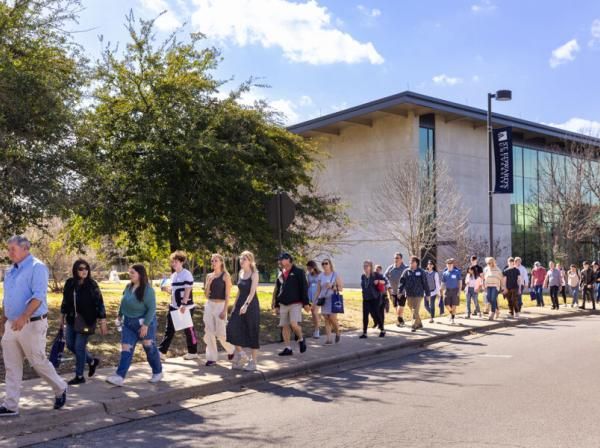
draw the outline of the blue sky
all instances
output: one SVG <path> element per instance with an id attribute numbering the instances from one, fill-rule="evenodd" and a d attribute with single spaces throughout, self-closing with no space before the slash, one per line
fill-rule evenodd
<path id="1" fill-rule="evenodd" d="M 221 48 L 224 59 L 215 76 L 221 79 L 234 78 L 234 85 L 252 76 L 260 78 L 272 88 L 253 90 L 244 101 L 266 98 L 273 107 L 286 113 L 288 124 L 301 121 L 408 89 L 421 93 L 478 107 L 485 107 L 486 92 L 506 88 L 513 89 L 513 102 L 495 104 L 496 111 L 521 118 L 558 125 L 577 131 L 600 132 L 600 0 L 573 0 L 569 2 L 554 0 L 431 0 L 426 2 L 393 0 L 83 0 L 84 9 L 80 22 L 76 36 L 93 58 L 97 57 L 100 47 L 97 36 L 102 33 L 110 42 L 125 41 L 124 17 L 131 8 L 140 17 L 153 18 L 161 11 L 169 10 L 156 24 L 164 34 L 183 25 L 182 37 L 191 31 L 201 31 L 207 35 L 207 43 Z"/>

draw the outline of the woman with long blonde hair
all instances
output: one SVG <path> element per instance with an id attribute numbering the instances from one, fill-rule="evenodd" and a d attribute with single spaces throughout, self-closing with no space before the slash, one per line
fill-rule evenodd
<path id="1" fill-rule="evenodd" d="M 335 292 L 340 292 L 344 289 L 342 279 L 334 269 L 333 263 L 330 259 L 326 259 L 321 263 L 323 270 L 319 275 L 316 296 L 321 304 L 321 313 L 325 319 L 326 339 L 325 345 L 333 344 L 332 329 L 335 334 L 335 343 L 340 343 L 341 334 L 337 319 L 337 314 L 332 312 L 332 297 Z"/>
<path id="2" fill-rule="evenodd" d="M 248 251 L 244 251 L 240 256 L 240 264 L 241 268 L 238 278 L 238 293 L 234 309 L 227 327 L 227 342 L 235 346 L 235 351 L 232 363 L 232 368 L 253 371 L 257 370 L 257 359 L 259 346 L 260 312 L 257 291 L 259 278 L 254 255 Z M 251 357 L 246 363 L 247 355 L 244 351 L 245 347 L 251 349 Z"/>
<path id="3" fill-rule="evenodd" d="M 497 298 L 502 285 L 503 277 L 502 271 L 497 267 L 496 260 L 492 257 L 487 257 L 485 260 L 487 266 L 484 269 L 483 276 L 484 274 L 484 286 L 486 290 L 487 299 L 492 308 L 489 316 L 489 320 L 493 320 L 500 317 L 500 313 Z"/>
<path id="4" fill-rule="evenodd" d="M 226 341 L 227 316 L 232 285 L 231 277 L 226 268 L 223 256 L 219 254 L 213 254 L 211 257 L 211 265 L 212 271 L 207 277 L 205 287 L 205 292 L 207 299 L 204 309 L 204 317 L 205 331 L 204 340 L 206 344 L 206 366 L 213 366 L 218 360 L 217 338 L 227 353 L 229 361 L 234 358 L 234 346 Z"/>

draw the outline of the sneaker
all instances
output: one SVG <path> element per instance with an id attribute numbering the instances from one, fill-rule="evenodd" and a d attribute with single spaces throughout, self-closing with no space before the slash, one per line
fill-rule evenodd
<path id="1" fill-rule="evenodd" d="M 183 356 L 184 361 L 185 360 L 196 360 L 199 358 L 198 354 L 194 353 L 188 353 Z"/>
<path id="2" fill-rule="evenodd" d="M 77 376 L 66 383 L 69 385 L 75 385 L 84 384 L 86 381 L 84 377 L 83 376 L 79 377 Z"/>
<path id="3" fill-rule="evenodd" d="M 321 331 L 318 330 L 314 331 L 313 336 L 314 339 L 319 339 L 320 337 L 320 332 Z"/>
<path id="4" fill-rule="evenodd" d="M 494 313 L 490 313 L 488 319 L 488 320 L 493 321 L 494 319 Z"/>
<path id="5" fill-rule="evenodd" d="M 14 417 L 19 416 L 19 412 L 10 410 L 3 406 L 0 406 L 0 417 Z"/>
<path id="6" fill-rule="evenodd" d="M 88 373 L 88 377 L 93 377 L 100 363 L 100 361 L 98 358 L 94 358 L 90 364 L 89 363 Z"/>
<path id="7" fill-rule="evenodd" d="M 361 339 L 365 339 L 367 338 L 367 334 L 365 333 L 364 333 L 360 336 L 358 337 Z"/>
<path id="8" fill-rule="evenodd" d="M 429 321 L 429 323 L 434 323 L 434 319 L 432 317 Z"/>
<path id="9" fill-rule="evenodd" d="M 121 387 L 122 385 L 123 387 L 124 379 L 124 378 L 120 376 L 115 374 L 116 375 L 112 375 L 106 378 L 106 382 L 107 382 L 110 384 Z"/>
<path id="10" fill-rule="evenodd" d="M 227 357 L 228 360 L 231 361 L 234 359 L 235 355 L 235 353 L 231 353 L 233 354 L 228 354 Z"/>
<path id="11" fill-rule="evenodd" d="M 451 320 L 450 320 L 452 325 L 455 325 L 455 318 L 453 317 L 452 316 Z"/>
<path id="12" fill-rule="evenodd" d="M 216 365 L 218 363 L 215 361 L 206 361 L 205 366 L 209 367 L 212 366 Z"/>
<path id="13" fill-rule="evenodd" d="M 53 408 L 56 410 L 61 409 L 65 405 L 67 398 L 67 390 L 65 389 L 60 396 L 59 396 L 55 398 L 55 402 Z"/>
<path id="14" fill-rule="evenodd" d="M 232 363 L 231 368 L 234 370 L 239 370 L 243 369 L 244 365 L 245 364 L 247 359 L 247 355 L 243 352 L 234 352 L 232 360 Z"/>
<path id="15" fill-rule="evenodd" d="M 482 314 L 480 311 L 478 314 L 479 319 L 480 318 L 482 318 Z"/>
<path id="16" fill-rule="evenodd" d="M 381 331 L 379 334 L 380 339 L 381 338 L 385 337 L 386 333 L 385 331 Z"/>
<path id="17" fill-rule="evenodd" d="M 340 334 L 336 334 L 335 337 L 335 342 L 336 344 L 340 342 L 341 338 L 341 335 Z"/>
<path id="18" fill-rule="evenodd" d="M 398 321 L 397 326 L 401 328 L 405 326 L 405 323 L 403 318 L 402 317 L 398 317 Z"/>
<path id="19" fill-rule="evenodd" d="M 252 372 L 257 370 L 257 366 L 255 361 L 254 360 L 250 360 L 243 368 L 244 371 L 247 371 Z"/>
<path id="20" fill-rule="evenodd" d="M 278 354 L 278 356 L 289 356 L 293 355 L 293 351 L 290 349 L 286 347 L 285 349 Z"/>
<path id="21" fill-rule="evenodd" d="M 324 344 L 325 345 L 332 345 L 333 343 L 333 341 L 328 339 L 327 339 Z"/>
<path id="22" fill-rule="evenodd" d="M 465 317 L 465 319 L 470 319 L 471 315 L 469 314 L 468 313 Z"/>
<path id="23" fill-rule="evenodd" d="M 498 318 L 500 317 L 500 311 L 498 310 L 497 309 L 495 317 Z"/>
<path id="24" fill-rule="evenodd" d="M 413 326 L 411 329 L 411 332 L 416 332 L 417 329 L 418 328 Z"/>
<path id="25" fill-rule="evenodd" d="M 519 313 L 515 313 L 515 318 L 519 319 L 518 318 L 520 317 Z"/>
<path id="26" fill-rule="evenodd" d="M 161 362 L 165 362 L 167 359 L 167 358 L 166 354 L 162 353 L 163 352 L 159 352 L 159 354 Z"/>
<path id="27" fill-rule="evenodd" d="M 150 383 L 154 384 L 159 382 L 162 380 L 163 376 L 162 371 L 161 373 L 155 374 L 152 375 L 149 381 L 149 383 Z"/>
<path id="28" fill-rule="evenodd" d="M 306 352 L 307 348 L 306 342 L 304 338 L 298 343 L 299 345 L 299 349 L 301 354 L 302 353 Z"/>

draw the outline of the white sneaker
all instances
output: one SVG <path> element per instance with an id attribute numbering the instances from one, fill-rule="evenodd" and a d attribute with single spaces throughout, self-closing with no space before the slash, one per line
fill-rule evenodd
<path id="1" fill-rule="evenodd" d="M 243 368 L 244 371 L 255 371 L 257 370 L 257 366 L 255 361 L 254 360 L 250 360 Z"/>
<path id="2" fill-rule="evenodd" d="M 116 375 L 112 375 L 106 378 L 106 382 L 108 382 L 108 383 L 119 387 L 123 386 L 124 382 L 124 378 L 120 376 L 115 374 Z"/>
<path id="3" fill-rule="evenodd" d="M 313 338 L 315 339 L 319 339 L 320 337 L 320 332 L 319 330 L 315 330 L 313 334 Z"/>
<path id="4" fill-rule="evenodd" d="M 195 360 L 199 358 L 198 354 L 196 354 L 188 353 L 183 356 L 184 361 L 185 360 Z"/>
<path id="5" fill-rule="evenodd" d="M 167 360 L 167 356 L 161 352 L 159 352 L 159 354 L 161 362 L 165 362 Z"/>
<path id="6" fill-rule="evenodd" d="M 515 313 L 515 318 L 519 319 L 518 318 L 520 317 L 519 314 L 520 313 Z"/>
<path id="7" fill-rule="evenodd" d="M 163 377 L 162 371 L 161 373 L 155 374 L 153 374 L 149 381 L 149 383 L 157 383 L 161 381 Z"/>
<path id="8" fill-rule="evenodd" d="M 247 359 L 247 356 L 243 355 L 241 355 L 236 352 L 232 361 L 232 366 L 230 367 L 234 370 L 240 370 L 244 369 L 244 365 Z"/>

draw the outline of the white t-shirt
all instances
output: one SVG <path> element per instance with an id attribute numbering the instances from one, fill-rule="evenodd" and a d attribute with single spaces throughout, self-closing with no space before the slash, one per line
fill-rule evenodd
<path id="1" fill-rule="evenodd" d="M 191 272 L 184 268 L 181 272 L 174 272 L 171 276 L 171 282 L 172 294 L 171 307 L 178 309 L 184 296 L 185 289 L 193 287 L 194 280 Z M 188 305 L 193 303 L 192 292 L 191 292 L 187 303 Z"/>

